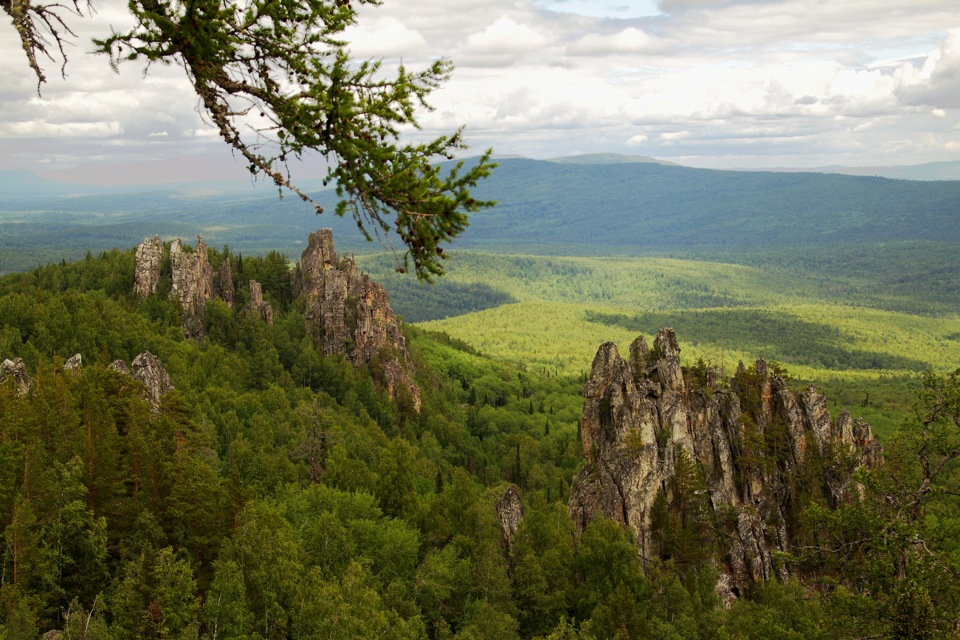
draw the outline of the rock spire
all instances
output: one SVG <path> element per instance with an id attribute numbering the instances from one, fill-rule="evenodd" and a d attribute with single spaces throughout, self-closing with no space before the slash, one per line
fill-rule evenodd
<path id="1" fill-rule="evenodd" d="M 368 365 L 374 377 L 392 397 L 408 400 L 417 412 L 420 408 L 420 391 L 412 377 L 413 367 L 398 320 L 390 307 L 386 292 L 382 286 L 359 272 L 352 258 L 340 259 L 334 249 L 331 229 L 323 229 L 310 236 L 307 248 L 302 253 L 299 269 L 299 289 L 306 302 L 305 314 L 308 330 L 325 355 L 342 355 L 355 366 Z"/>
<path id="2" fill-rule="evenodd" d="M 727 602 L 750 587 L 754 581 L 787 576 L 787 568 L 775 558 L 778 551 L 790 551 L 792 532 L 790 528 L 791 491 L 804 466 L 816 458 L 827 469 L 821 490 L 824 498 L 834 505 L 845 499 L 851 489 L 853 469 L 861 465 L 875 466 L 881 453 L 868 425 L 844 412 L 832 421 L 823 398 L 812 386 L 798 394 L 789 390 L 784 380 L 761 359 L 753 368 L 740 367 L 728 387 L 717 387 L 711 371 L 697 378 L 681 367 L 675 332 L 665 328 L 657 335 L 652 350 L 641 336 L 632 343 L 628 362 L 623 360 L 612 342 L 600 346 L 584 389 L 581 435 L 587 462 L 574 481 L 568 507 L 578 532 L 599 515 L 621 522 L 631 529 L 641 558 L 663 557 L 665 542 L 656 525 L 659 512 L 676 507 L 682 492 L 678 487 L 685 481 L 687 506 L 699 502 L 709 521 L 719 523 L 719 593 Z"/>

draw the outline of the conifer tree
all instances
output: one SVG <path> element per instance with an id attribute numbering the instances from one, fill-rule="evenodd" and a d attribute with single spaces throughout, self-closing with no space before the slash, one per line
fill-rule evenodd
<path id="1" fill-rule="evenodd" d="M 451 76 L 452 62 L 441 58 L 420 72 L 401 67 L 389 74 L 378 61 L 353 61 L 341 36 L 344 30 L 355 23 L 358 5 L 379 4 L 378 0 L 244 0 L 236 3 L 225 0 L 132 0 L 128 5 L 137 25 L 94 42 L 98 52 L 109 55 L 114 70 L 123 60 L 181 65 L 199 100 L 202 113 L 246 163 L 251 174 L 268 180 L 324 211 L 309 195 L 291 182 L 288 162 L 312 151 L 323 155 L 330 167 L 326 180 L 335 184 L 339 198 L 336 214 L 351 214 L 364 236 L 396 233 L 406 247 L 401 272 L 411 264 L 420 278 L 442 274 L 443 244 L 450 241 L 467 228 L 467 213 L 492 204 L 472 198 L 468 190 L 492 170 L 488 152 L 466 169 L 461 161 L 447 172 L 434 160 L 453 159 L 456 152 L 466 148 L 461 129 L 425 142 L 401 141 L 401 129 L 418 126 L 417 109 L 430 108 L 426 97 Z M 67 21 L 75 17 L 70 7 L 31 0 L 1 0 L 0 5 L 12 19 L 39 85 L 46 81 L 36 54 L 52 58 L 51 44 L 55 44 L 66 67 L 65 42 L 74 35 Z M 73 0 L 76 14 L 84 13 L 79 0 Z"/>

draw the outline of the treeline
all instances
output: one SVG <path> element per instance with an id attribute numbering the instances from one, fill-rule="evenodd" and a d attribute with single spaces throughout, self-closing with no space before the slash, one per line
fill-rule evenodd
<path id="1" fill-rule="evenodd" d="M 132 298 L 132 253 L 111 252 L 0 279 L 0 358 L 23 357 L 32 380 L 24 395 L 10 379 L 0 385 L 0 528 L 4 541 L 0 587 L 0 638 L 32 638 L 60 629 L 64 638 L 610 638 L 738 638 L 939 637 L 956 623 L 959 510 L 953 493 L 960 478 L 950 459 L 913 508 L 891 478 L 910 486 L 925 473 L 915 453 L 955 451 L 958 380 L 931 378 L 931 397 L 948 399 L 925 440 L 906 436 L 890 474 L 864 478 L 864 499 L 841 512 L 813 508 L 804 515 L 823 537 L 818 548 L 791 559 L 801 580 L 760 585 L 727 610 L 718 605 L 715 564 L 639 558 L 626 530 L 601 519 L 576 538 L 565 505 L 573 476 L 584 460 L 578 435 L 580 380 L 498 363 L 446 335 L 410 329 L 424 402 L 420 414 L 399 406 L 374 386 L 368 372 L 317 352 L 306 332 L 302 308 L 288 295 L 283 256 L 249 257 L 211 251 L 211 261 L 230 260 L 238 284 L 256 277 L 276 311 L 272 326 L 235 304 L 207 303 L 206 338 L 184 339 L 179 308 L 162 289 L 142 302 Z M 176 387 L 156 409 L 143 397 L 139 383 L 107 366 L 115 359 L 129 360 L 146 349 L 160 357 Z M 503 538 L 495 506 L 510 482 L 520 488 L 526 513 L 512 542 Z M 81 352 L 84 364 L 78 372 L 63 368 L 64 358 Z M 685 558 L 680 538 L 666 545 Z"/>

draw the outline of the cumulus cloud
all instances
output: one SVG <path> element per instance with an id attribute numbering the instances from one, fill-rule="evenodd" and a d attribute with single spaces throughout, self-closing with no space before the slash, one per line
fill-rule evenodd
<path id="1" fill-rule="evenodd" d="M 355 55 L 420 69 L 438 56 L 451 58 L 457 66 L 452 79 L 429 99 L 436 110 L 422 114 L 423 137 L 446 133 L 463 124 L 473 148 L 493 147 L 499 153 L 551 157 L 581 152 L 634 151 L 708 166 L 755 165 L 776 159 L 779 164 L 865 164 L 920 162 L 956 158 L 960 115 L 960 26 L 954 0 L 868 0 L 820 3 L 814 11 L 807 0 L 658 0 L 574 0 L 391 0 L 377 7 L 365 6 L 347 38 Z M 14 37 L 0 40 L 0 139 L 11 142 L 0 167 L 26 166 L 44 159 L 155 149 L 219 149 L 224 143 L 196 112 L 197 100 L 180 68 L 153 66 L 145 81 L 139 64 L 125 64 L 113 75 L 103 58 L 85 55 L 89 45 L 74 48 L 66 82 L 52 76 L 40 97 Z M 120 25 L 125 15 L 119 4 L 82 23 L 78 43 L 109 32 L 109 24 Z"/>
<path id="2" fill-rule="evenodd" d="M 350 43 L 352 53 L 363 58 L 378 58 L 416 54 L 428 47 L 428 43 L 419 32 L 406 26 L 397 19 L 389 17 L 372 23 L 359 24 L 348 29 L 343 38 Z"/>
<path id="3" fill-rule="evenodd" d="M 671 47 L 663 41 L 639 28 L 632 26 L 612 34 L 590 33 L 579 38 L 568 47 L 568 52 L 573 55 L 601 55 L 615 53 L 621 54 L 625 53 L 648 54 L 667 53 Z"/>
<path id="4" fill-rule="evenodd" d="M 903 85 L 900 91 L 900 97 L 908 104 L 933 106 L 941 110 L 947 108 L 960 108 L 960 27 L 948 31 L 941 45 L 924 60 L 923 65 L 918 68 L 911 65 L 903 71 Z"/>
<path id="5" fill-rule="evenodd" d="M 548 42 L 548 38 L 534 27 L 519 23 L 507 16 L 502 16 L 478 33 L 471 34 L 467 39 L 464 50 L 469 53 L 518 53 L 537 49 L 543 47 Z"/>

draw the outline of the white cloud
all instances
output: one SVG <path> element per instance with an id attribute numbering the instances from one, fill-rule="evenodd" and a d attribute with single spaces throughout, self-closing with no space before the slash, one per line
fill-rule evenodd
<path id="1" fill-rule="evenodd" d="M 659 137 L 663 141 L 667 143 L 674 143 L 691 137 L 691 131 L 681 130 L 683 131 L 674 131 L 662 132 Z"/>
<path id="2" fill-rule="evenodd" d="M 473 148 L 493 147 L 500 153 L 552 157 L 579 152 L 644 150 L 648 155 L 693 159 L 700 164 L 756 165 L 768 158 L 787 164 L 895 164 L 958 158 L 956 139 L 960 118 L 960 25 L 955 0 L 865 0 L 811 4 L 805 0 L 660 0 L 658 16 L 650 0 L 391 0 L 377 7 L 362 6 L 357 26 L 347 33 L 353 52 L 360 57 L 385 57 L 385 68 L 401 62 L 414 70 L 439 57 L 450 57 L 458 67 L 449 83 L 429 98 L 437 111 L 422 114 L 423 136 L 447 133 L 463 123 Z M 197 100 L 180 68 L 154 65 L 145 81 L 139 63 L 123 63 L 120 74 L 111 73 L 104 57 L 84 55 L 90 35 L 103 35 L 126 16 L 117 4 L 82 23 L 65 82 L 51 65 L 41 99 L 14 37 L 0 37 L 0 137 L 7 151 L 0 167 L 25 166 L 56 154 L 69 158 L 161 148 L 187 152 L 224 146 L 217 133 L 196 112 Z"/>
<path id="3" fill-rule="evenodd" d="M 640 54 L 647 53 L 651 54 L 668 52 L 671 48 L 668 44 L 636 27 L 629 27 L 611 35 L 596 33 L 590 33 L 578 39 L 569 46 L 568 52 L 574 55 L 600 55 L 614 53 L 635 53 Z"/>
<path id="4" fill-rule="evenodd" d="M 467 39 L 464 49 L 467 53 L 499 54 L 508 53 L 520 53 L 541 48 L 548 43 L 547 37 L 532 26 L 521 24 L 507 16 L 502 16 L 481 31 L 470 35 Z"/>
<path id="5" fill-rule="evenodd" d="M 907 104 L 922 104 L 941 108 L 960 108 L 960 28 L 955 28 L 948 31 L 939 48 L 928 55 L 920 68 L 910 65 L 903 68 L 900 96 Z"/>
<path id="6" fill-rule="evenodd" d="M 104 138 L 123 134 L 123 129 L 117 121 L 105 122 L 77 122 L 53 123 L 37 120 L 32 121 L 9 123 L 0 128 L 0 136 L 39 138 Z"/>
<path id="7" fill-rule="evenodd" d="M 354 26 L 348 29 L 344 35 L 344 39 L 350 43 L 351 52 L 361 58 L 379 58 L 408 55 L 416 55 L 429 46 L 424 37 L 417 31 L 406 26 L 397 19 L 390 17 Z"/>

